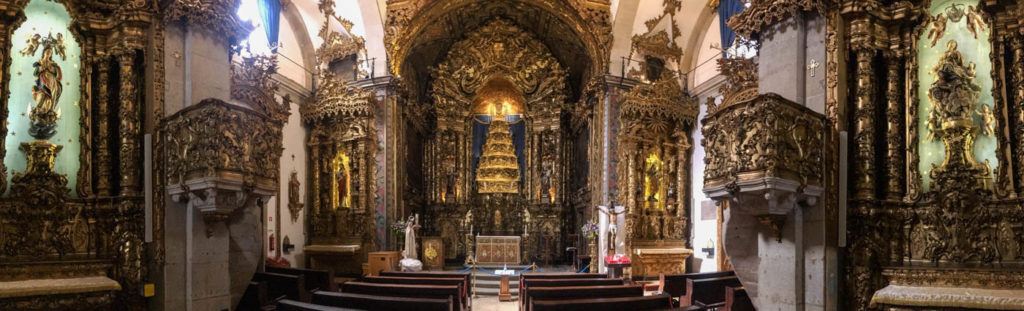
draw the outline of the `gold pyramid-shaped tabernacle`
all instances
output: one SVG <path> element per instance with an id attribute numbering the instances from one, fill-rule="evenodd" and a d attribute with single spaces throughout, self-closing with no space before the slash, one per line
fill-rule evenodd
<path id="1" fill-rule="evenodd" d="M 520 171 L 518 165 L 518 160 L 515 154 L 510 128 L 505 118 L 505 107 L 502 107 L 501 111 L 495 114 L 490 124 L 477 170 L 476 179 L 478 186 L 478 193 L 518 193 L 518 184 L 520 180 Z"/>

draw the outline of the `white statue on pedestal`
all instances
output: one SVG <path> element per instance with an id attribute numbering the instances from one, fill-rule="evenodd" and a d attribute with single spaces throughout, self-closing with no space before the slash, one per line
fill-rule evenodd
<path id="1" fill-rule="evenodd" d="M 418 221 L 418 215 L 411 216 L 407 222 L 405 232 L 405 249 L 402 253 L 404 258 L 400 261 L 400 265 L 404 271 L 422 271 L 422 262 L 418 260 L 416 249 L 415 232 L 416 229 L 420 228 Z"/>

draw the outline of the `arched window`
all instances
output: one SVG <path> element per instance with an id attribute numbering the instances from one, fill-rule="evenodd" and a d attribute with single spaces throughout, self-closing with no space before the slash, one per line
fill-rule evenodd
<path id="1" fill-rule="evenodd" d="M 254 55 L 269 55 L 273 53 L 272 48 L 269 42 L 260 17 L 258 0 L 242 0 L 237 13 L 238 18 L 244 22 L 252 23 L 256 28 L 250 33 L 246 39 L 239 43 L 244 53 L 250 53 Z"/>

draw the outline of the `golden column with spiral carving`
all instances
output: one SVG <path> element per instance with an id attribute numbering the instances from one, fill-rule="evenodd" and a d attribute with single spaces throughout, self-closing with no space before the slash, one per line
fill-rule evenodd
<path id="1" fill-rule="evenodd" d="M 905 150 L 905 138 L 903 134 L 903 122 L 904 118 L 902 104 L 902 99 L 904 90 L 901 76 L 902 64 L 901 52 L 890 52 L 885 54 L 887 69 L 887 85 L 886 96 L 887 104 L 886 111 L 887 133 L 887 152 L 886 169 L 887 175 L 886 200 L 900 200 L 903 194 L 901 185 L 904 178 L 903 154 Z"/>
<path id="2" fill-rule="evenodd" d="M 128 48 L 117 55 L 120 71 L 120 91 L 119 95 L 120 107 L 120 173 L 121 177 L 120 192 L 121 196 L 134 196 L 139 194 L 139 170 L 138 165 L 140 157 L 139 144 L 141 122 L 139 114 L 139 95 L 137 85 L 138 77 L 137 70 L 135 66 L 136 50 L 132 48 Z"/>
<path id="3" fill-rule="evenodd" d="M 872 61 L 876 51 L 871 48 L 861 48 L 856 51 L 856 74 L 857 86 L 856 90 L 855 135 L 856 152 L 854 156 L 856 165 L 854 170 L 855 182 L 854 187 L 855 191 L 854 199 L 870 200 L 875 198 L 875 176 L 874 172 L 875 168 L 874 157 L 875 151 L 874 144 L 877 134 L 875 130 L 874 121 L 876 106 L 874 102 L 874 86 Z"/>
<path id="4" fill-rule="evenodd" d="M 1024 37 L 1018 35 L 1013 37 L 1011 43 L 1013 51 L 1013 66 L 1012 71 L 1013 79 L 1011 80 L 1015 86 L 1013 92 L 1015 95 L 1016 106 L 1013 110 L 1017 113 L 1011 117 L 1017 118 L 1016 137 L 1018 142 L 1024 143 L 1024 112 Z M 1015 153 L 1016 161 L 1018 167 L 1024 165 L 1024 145 L 1019 144 Z M 1017 193 L 1018 197 L 1024 196 L 1024 173 L 1018 173 L 1017 185 L 1019 186 Z"/>
<path id="5" fill-rule="evenodd" d="M 98 56 L 96 62 L 98 75 L 96 100 L 95 105 L 97 112 L 97 116 L 96 120 L 98 135 L 96 141 L 96 159 L 111 159 L 109 145 L 109 141 L 105 138 L 110 136 L 109 117 L 109 103 L 110 99 L 109 88 L 109 78 L 110 64 L 109 59 L 105 56 Z M 100 160 L 96 164 L 96 183 L 97 195 L 103 197 L 111 195 L 111 161 Z"/>

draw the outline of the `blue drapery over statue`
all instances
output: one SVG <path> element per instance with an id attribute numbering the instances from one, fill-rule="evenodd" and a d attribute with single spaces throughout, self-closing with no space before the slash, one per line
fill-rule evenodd
<path id="1" fill-rule="evenodd" d="M 276 52 L 279 40 L 280 18 L 282 7 L 280 0 L 258 0 L 259 12 L 262 23 L 272 52 Z"/>
<path id="2" fill-rule="evenodd" d="M 728 57 L 728 53 L 726 51 L 733 43 L 736 37 L 736 33 L 728 27 L 727 22 L 732 16 L 741 12 L 745 8 L 745 4 L 739 0 L 721 0 L 718 7 L 719 21 L 720 26 L 721 46 L 723 50 L 723 57 Z"/>
<path id="3" fill-rule="evenodd" d="M 486 142 L 486 137 L 489 130 L 490 123 L 494 116 L 488 115 L 478 115 L 473 118 L 472 139 L 471 180 L 476 180 L 476 172 L 478 164 L 483 152 L 482 148 Z M 521 115 L 507 115 L 506 118 L 509 124 L 511 133 L 513 137 L 513 143 L 521 176 L 525 176 L 525 158 L 524 154 L 525 144 L 525 122 L 521 122 L 522 120 Z M 524 179 L 520 179 L 520 188 L 522 187 Z"/>

